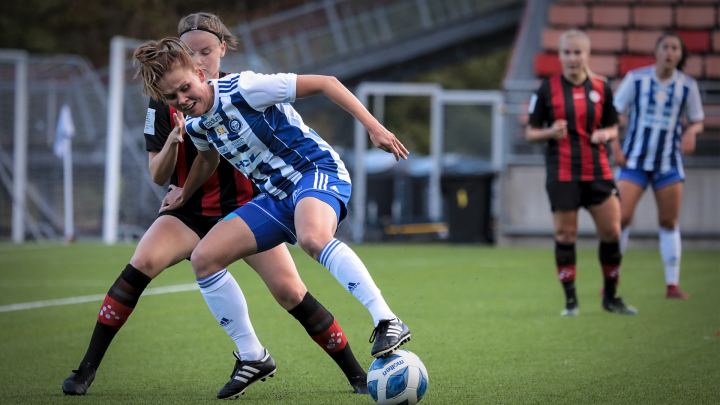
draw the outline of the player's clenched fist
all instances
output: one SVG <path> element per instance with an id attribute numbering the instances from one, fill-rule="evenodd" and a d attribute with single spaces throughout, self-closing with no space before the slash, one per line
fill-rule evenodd
<path id="1" fill-rule="evenodd" d="M 551 127 L 553 131 L 553 138 L 556 139 L 562 139 L 566 137 L 567 135 L 567 121 L 562 119 L 555 120 Z"/>

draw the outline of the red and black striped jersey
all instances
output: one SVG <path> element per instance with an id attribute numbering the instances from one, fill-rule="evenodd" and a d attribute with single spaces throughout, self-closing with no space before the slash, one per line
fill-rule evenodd
<path id="1" fill-rule="evenodd" d="M 555 120 L 562 119 L 566 120 L 568 134 L 564 139 L 548 141 L 546 153 L 547 181 L 589 181 L 613 178 L 609 163 L 605 145 L 591 143 L 590 138 L 595 129 L 610 127 L 618 123 L 618 115 L 613 104 L 613 93 L 608 83 L 598 77 L 588 77 L 580 86 L 574 86 L 560 74 L 545 80 L 531 99 L 529 124 L 534 127 L 542 128 L 551 125 Z"/>
<path id="2" fill-rule="evenodd" d="M 225 159 L 220 159 L 219 166 L 207 181 L 193 195 L 190 200 L 186 202 L 183 208 L 188 210 L 193 214 L 205 216 L 225 216 L 246 203 L 253 197 L 253 187 L 251 182 Z M 144 133 L 146 144 L 146 150 L 150 152 L 160 152 L 175 124 L 172 117 L 176 110 L 165 103 L 150 98 Z M 198 153 L 191 138 L 185 133 L 184 142 L 178 144 L 176 166 L 169 183 L 183 188 L 192 165 Z"/>

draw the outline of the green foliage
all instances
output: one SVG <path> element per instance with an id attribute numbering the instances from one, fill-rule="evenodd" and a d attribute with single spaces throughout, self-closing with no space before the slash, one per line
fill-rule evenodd
<path id="1" fill-rule="evenodd" d="M 512 48 L 504 48 L 486 55 L 468 59 L 460 63 L 445 67 L 410 78 L 407 82 L 437 83 L 446 89 L 490 90 L 496 90 L 500 89 Z M 407 97 L 386 97 L 385 123 L 386 127 L 397 136 L 409 150 L 424 155 L 429 154 L 429 138 L 430 103 L 428 97 Z"/>
<path id="2" fill-rule="evenodd" d="M 97 66 L 106 66 L 108 62 L 110 38 L 117 35 L 142 39 L 158 39 L 169 36 L 176 36 L 179 19 L 188 14 L 201 11 L 211 12 L 219 15 L 227 25 L 231 26 L 258 13 L 267 13 L 303 2 L 295 0 L 255 0 L 233 1 L 187 0 L 117 0 L 113 1 L 91 0 L 35 0 L 17 1 L 9 0 L 0 2 L 0 48 L 15 48 L 37 53 L 66 53 L 79 54 L 88 58 Z"/>
<path id="3" fill-rule="evenodd" d="M 602 281 L 596 249 L 579 249 L 577 282 L 581 316 L 569 319 L 558 316 L 564 301 L 555 272 L 552 249 L 387 244 L 355 246 L 392 309 L 410 326 L 414 339 L 404 347 L 418 354 L 429 370 L 430 386 L 422 404 L 519 404 L 560 403 L 635 404 L 718 403 L 720 371 L 720 323 L 719 251 L 685 251 L 683 257 L 683 289 L 692 295 L 689 301 L 665 300 L 662 266 L 657 250 L 631 250 L 625 255 L 621 294 L 640 310 L 639 317 L 627 317 L 601 312 L 598 291 Z M 112 404 L 139 403 L 216 403 L 215 393 L 227 380 L 232 369 L 234 345 L 212 317 L 198 291 L 141 297 L 136 309 L 111 346 L 86 398 L 64 397 L 59 386 L 84 355 L 97 317 L 100 302 L 0 313 L 0 379 L 0 404 L 60 403 Z M 372 404 L 371 398 L 355 396 L 334 363 L 307 336 L 302 326 L 276 304 L 256 274 L 242 263 L 229 267 L 245 293 L 256 332 L 278 363 L 277 377 L 251 387 L 241 400 L 259 404 Z M 68 245 L 0 245 L 0 305 L 38 300 L 105 293 L 131 257 L 134 246 Z M 291 250 L 307 288 L 336 316 L 364 368 L 371 364 L 369 336 L 373 325 L 367 311 L 330 276 L 327 271 L 297 248 Z M 190 265 L 185 261 L 161 274 L 149 287 L 195 282 Z"/>

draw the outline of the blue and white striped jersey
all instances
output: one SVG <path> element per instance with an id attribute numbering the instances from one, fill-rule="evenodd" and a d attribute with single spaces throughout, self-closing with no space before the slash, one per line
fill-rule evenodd
<path id="1" fill-rule="evenodd" d="M 187 131 L 198 150 L 217 149 L 220 154 L 257 185 L 259 189 L 281 200 L 291 194 L 304 172 L 316 171 L 350 183 L 350 177 L 338 154 L 314 131 L 304 124 L 300 116 L 289 104 L 295 101 L 297 76 L 293 74 L 265 75 L 247 71 L 240 74 L 228 75 L 220 79 L 209 81 L 214 88 L 215 98 L 213 106 L 208 112 L 197 118 L 188 117 L 186 124 Z"/>
<path id="2" fill-rule="evenodd" d="M 680 149 L 680 142 L 682 133 L 683 115 L 687 115 L 690 122 L 702 121 L 704 117 L 698 86 L 694 79 L 681 72 L 676 70 L 671 78 L 664 81 L 658 80 L 654 65 L 630 71 L 625 77 L 614 95 L 614 103 L 618 112 L 629 114 L 627 135 L 623 145 L 623 151 L 626 156 L 626 168 L 664 173 L 674 168 L 682 168 L 682 157 Z"/>

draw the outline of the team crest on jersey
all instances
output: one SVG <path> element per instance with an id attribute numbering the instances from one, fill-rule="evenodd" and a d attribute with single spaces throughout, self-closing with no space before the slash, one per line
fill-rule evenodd
<path id="1" fill-rule="evenodd" d="M 222 120 L 222 118 L 219 114 L 215 114 L 209 118 L 205 120 L 204 124 L 208 129 L 211 128 Z"/>
<path id="2" fill-rule="evenodd" d="M 593 90 L 591 90 L 588 95 L 590 99 L 593 103 L 598 103 L 600 100 L 600 95 L 597 91 Z"/>
<path id="3" fill-rule="evenodd" d="M 237 133 L 239 132 L 242 126 L 242 124 L 240 120 L 236 118 L 232 118 L 229 123 L 229 127 L 232 132 Z"/>

